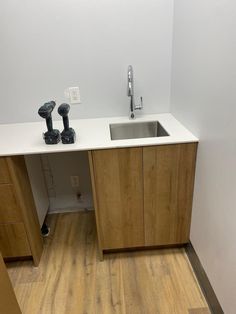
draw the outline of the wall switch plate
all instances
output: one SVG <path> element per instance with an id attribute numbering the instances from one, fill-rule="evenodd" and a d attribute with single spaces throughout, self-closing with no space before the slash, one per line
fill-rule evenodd
<path id="1" fill-rule="evenodd" d="M 80 94 L 80 92 L 79 87 L 69 87 L 69 88 L 65 90 L 65 95 L 67 99 L 68 97 L 70 104 L 77 104 L 81 103 Z"/>
<path id="2" fill-rule="evenodd" d="M 74 188 L 79 187 L 79 176 L 70 176 L 71 186 Z"/>

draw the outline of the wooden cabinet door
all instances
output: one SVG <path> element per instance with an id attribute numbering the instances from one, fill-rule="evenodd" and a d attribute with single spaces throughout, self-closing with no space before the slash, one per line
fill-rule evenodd
<path id="1" fill-rule="evenodd" d="M 143 210 L 143 186 L 142 163 L 142 148 L 129 148 L 123 149 L 98 150 L 92 152 L 92 168 L 91 172 L 93 177 L 93 190 L 96 200 L 96 216 L 101 249 L 103 250 L 108 249 L 127 248 L 144 246 L 144 233 Z"/>
<path id="2" fill-rule="evenodd" d="M 197 146 L 196 142 L 188 144 L 167 145 L 148 147 L 143 148 L 144 193 L 144 214 L 145 236 L 145 246 L 177 244 L 186 243 L 189 241 L 189 235 L 191 216 L 193 190 L 195 167 L 195 161 Z"/>

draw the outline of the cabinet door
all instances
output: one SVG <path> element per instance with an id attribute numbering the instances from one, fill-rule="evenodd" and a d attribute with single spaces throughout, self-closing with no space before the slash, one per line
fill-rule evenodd
<path id="1" fill-rule="evenodd" d="M 168 145 L 148 147 L 143 149 L 144 181 L 144 214 L 145 236 L 145 246 L 160 245 L 179 244 L 189 242 L 189 236 L 193 190 L 195 167 L 195 162 L 197 143 L 189 143 L 191 144 Z"/>
<path id="2" fill-rule="evenodd" d="M 142 163 L 142 148 L 129 148 L 127 149 L 122 149 L 100 150 L 92 152 L 92 159 L 94 182 L 94 192 L 96 195 L 96 215 L 101 249 L 111 249 L 135 247 L 144 245 L 143 207 L 143 186 Z"/>

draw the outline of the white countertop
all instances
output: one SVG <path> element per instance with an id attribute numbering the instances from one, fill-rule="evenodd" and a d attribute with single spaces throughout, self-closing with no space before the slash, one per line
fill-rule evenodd
<path id="1" fill-rule="evenodd" d="M 45 121 L 29 123 L 7 124 L 0 125 L 0 156 L 35 154 L 64 152 L 86 150 L 116 148 L 142 146 L 172 144 L 194 142 L 198 142 L 198 139 L 192 134 L 179 122 L 169 113 L 162 114 L 142 115 L 131 122 L 127 116 L 119 117 L 112 117 L 92 119 L 86 119 L 70 120 L 70 127 L 74 128 L 77 137 L 75 144 L 62 144 L 61 142 L 55 145 L 46 145 L 42 137 L 42 133 L 46 131 L 46 126 Z M 109 124 L 116 123 L 132 123 L 141 122 L 143 121 L 159 121 L 161 124 L 169 134 L 170 136 L 120 140 L 111 140 L 110 133 Z M 62 121 L 54 121 L 53 126 L 56 129 L 62 130 L 63 126 Z"/>

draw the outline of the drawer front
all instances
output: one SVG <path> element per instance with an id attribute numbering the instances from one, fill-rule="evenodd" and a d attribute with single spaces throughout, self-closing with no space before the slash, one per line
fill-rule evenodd
<path id="1" fill-rule="evenodd" d="M 5 157 L 0 157 L 0 184 L 5 183 L 10 183 L 11 181 L 9 172 Z"/>
<path id="2" fill-rule="evenodd" d="M 31 254 L 30 246 L 29 245 L 26 232 L 23 223 L 17 223 L 13 224 L 0 224 L 0 250 L 2 253 L 3 257 L 11 257 L 30 256 Z"/>
<path id="3" fill-rule="evenodd" d="M 17 202 L 14 192 L 13 186 L 10 184 L 2 184 L 4 185 L 0 185 L 0 223 L 10 223 L 19 222 L 23 219 L 21 219 L 20 209 Z"/>

